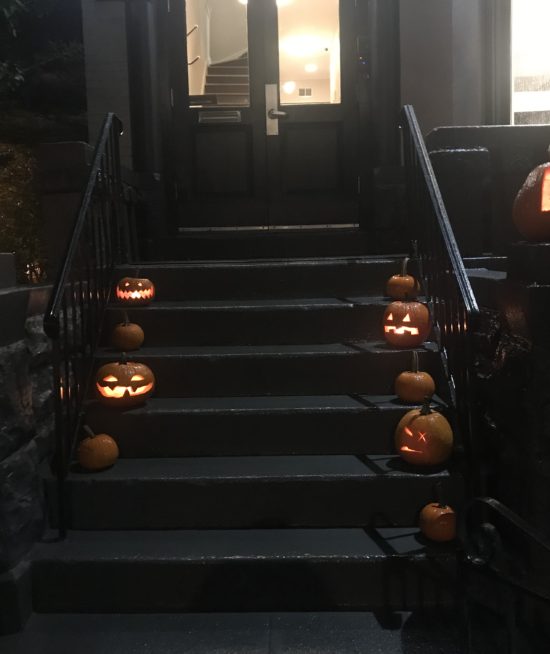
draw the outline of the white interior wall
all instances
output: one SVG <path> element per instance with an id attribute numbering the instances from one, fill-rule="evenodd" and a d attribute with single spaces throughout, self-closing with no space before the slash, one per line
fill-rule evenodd
<path id="1" fill-rule="evenodd" d="M 188 68 L 189 93 L 193 95 L 200 95 L 204 93 L 204 88 L 208 63 L 208 13 L 209 11 L 208 0 L 186 0 L 186 15 L 187 31 L 190 31 L 196 24 L 199 28 L 193 32 L 187 39 L 187 54 L 188 62 L 193 61 L 198 56 L 201 58 Z"/>
<path id="2" fill-rule="evenodd" d="M 210 57 L 212 63 L 221 63 L 225 61 L 230 61 L 239 57 L 248 51 L 247 20 L 247 7 L 234 0 L 207 0 L 211 10 L 210 27 Z"/>

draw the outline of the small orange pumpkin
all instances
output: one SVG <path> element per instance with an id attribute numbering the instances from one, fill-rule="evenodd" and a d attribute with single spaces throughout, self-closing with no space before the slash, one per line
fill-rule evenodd
<path id="1" fill-rule="evenodd" d="M 453 441 L 453 431 L 447 419 L 440 413 L 430 408 L 430 398 L 426 398 L 422 407 L 407 412 L 399 422 L 395 432 L 395 443 L 398 454 L 407 462 L 414 465 L 435 466 L 446 461 L 452 453 Z"/>
<path id="2" fill-rule="evenodd" d="M 135 306 L 142 306 L 147 305 L 155 298 L 155 287 L 152 281 L 146 278 L 128 277 L 124 277 L 117 283 L 115 291 L 117 300 L 128 305 Z"/>
<path id="3" fill-rule="evenodd" d="M 155 382 L 154 374 L 149 367 L 142 363 L 126 360 L 124 356 L 120 362 L 112 362 L 105 364 L 99 368 L 96 374 L 96 391 L 101 402 L 106 405 L 121 408 L 127 408 L 143 404 L 154 390 Z"/>
<path id="4" fill-rule="evenodd" d="M 420 286 L 418 280 L 407 273 L 407 269 L 409 261 L 409 257 L 403 258 L 401 272 L 402 273 L 394 275 L 387 280 L 386 287 L 386 295 L 396 300 L 411 299 L 416 299 L 420 291 Z"/>
<path id="5" fill-rule="evenodd" d="M 550 163 L 546 163 L 534 169 L 528 176 L 524 184 L 516 196 L 513 207 L 513 220 L 516 227 L 523 237 L 530 241 L 538 242 L 550 240 Z"/>
<path id="6" fill-rule="evenodd" d="M 117 444 L 113 438 L 106 434 L 95 434 L 88 426 L 84 426 L 84 430 L 87 435 L 80 443 L 78 450 L 77 457 L 79 463 L 82 468 L 89 470 L 101 470 L 112 466 L 117 460 L 119 456 L 119 449 Z"/>
<path id="7" fill-rule="evenodd" d="M 432 377 L 429 373 L 423 371 L 419 371 L 419 360 L 418 353 L 415 349 L 412 353 L 412 371 L 402 371 L 395 380 L 395 392 L 401 401 L 409 403 L 421 403 L 427 397 L 432 397 L 435 391 L 435 383 Z"/>
<path id="8" fill-rule="evenodd" d="M 430 540 L 437 542 L 448 542 L 454 540 L 457 534 L 456 519 L 456 513 L 450 506 L 438 502 L 434 502 L 427 505 L 421 510 L 419 518 L 419 527 L 423 535 Z"/>
<path id="9" fill-rule="evenodd" d="M 111 343 L 114 348 L 120 351 L 133 351 L 139 349 L 143 343 L 144 339 L 144 332 L 140 325 L 130 322 L 127 313 L 125 313 L 125 318 L 123 322 L 116 325 L 113 330 L 111 336 Z"/>
<path id="10" fill-rule="evenodd" d="M 383 322 L 384 334 L 386 341 L 392 345 L 404 348 L 415 347 L 424 343 L 429 334 L 431 327 L 431 321 L 428 308 L 425 304 L 415 301 L 394 301 L 388 305 L 384 314 Z"/>

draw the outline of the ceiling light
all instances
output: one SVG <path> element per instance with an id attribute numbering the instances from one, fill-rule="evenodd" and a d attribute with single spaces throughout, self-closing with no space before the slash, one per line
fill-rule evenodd
<path id="1" fill-rule="evenodd" d="M 290 95 L 296 90 L 296 82 L 292 81 L 286 81 L 282 86 L 282 88 L 285 94 Z"/>
<path id="2" fill-rule="evenodd" d="M 318 68 L 317 64 L 313 63 L 309 63 L 305 65 L 305 71 L 309 73 L 313 73 L 317 72 Z"/>
<path id="3" fill-rule="evenodd" d="M 243 5 L 247 5 L 248 4 L 248 0 L 238 0 L 239 3 Z"/>
<path id="4" fill-rule="evenodd" d="M 281 41 L 280 46 L 283 52 L 290 56 L 299 58 L 306 57 L 310 57 L 314 55 L 318 55 L 326 49 L 324 40 L 318 36 L 305 34 L 307 35 L 301 35 L 289 36 Z"/>
<path id="5" fill-rule="evenodd" d="M 287 6 L 291 4 L 292 0 L 276 0 L 276 3 L 278 7 L 283 7 Z"/>

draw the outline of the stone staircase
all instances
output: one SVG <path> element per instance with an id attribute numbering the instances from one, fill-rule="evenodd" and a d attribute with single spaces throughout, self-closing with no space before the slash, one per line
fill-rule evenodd
<path id="1" fill-rule="evenodd" d="M 165 624 L 170 616 L 181 627 L 184 613 L 227 613 L 320 612 L 319 630 L 336 618 L 329 612 L 353 611 L 378 624 L 380 633 L 389 636 L 381 616 L 405 610 L 445 616 L 456 600 L 457 561 L 455 544 L 429 543 L 416 528 L 419 510 L 433 499 L 436 483 L 447 502 L 459 509 L 464 489 L 459 468 L 460 442 L 451 466 L 437 469 L 411 468 L 394 453 L 393 434 L 400 417 L 411 407 L 402 405 L 393 394 L 393 380 L 410 365 L 411 351 L 393 349 L 382 342 L 380 324 L 388 299 L 382 296 L 386 279 L 400 268 L 396 257 L 348 256 L 139 263 L 138 274 L 154 281 L 158 294 L 151 306 L 129 309 L 129 319 L 142 325 L 146 335 L 145 346 L 128 357 L 149 364 L 157 379 L 156 393 L 144 406 L 122 412 L 88 401 L 86 420 L 95 431 L 109 433 L 118 441 L 121 457 L 110 470 L 84 473 L 74 465 L 67 482 L 69 533 L 65 541 L 46 538 L 33 552 L 31 570 L 33 608 L 41 630 L 49 615 L 57 630 L 67 614 L 146 614 L 143 625 Z M 439 391 L 433 402 L 452 420 L 440 357 L 433 342 L 418 349 L 421 366 L 435 377 Z M 107 343 L 111 326 L 122 319 L 121 307 L 112 303 L 107 312 L 103 341 L 96 354 L 98 364 L 119 358 Z M 333 641 L 329 649 L 245 649 L 244 640 L 219 652 L 348 652 Z M 58 526 L 55 479 L 46 477 L 52 530 Z M 136 275 L 136 265 L 118 268 L 116 276 Z M 173 647 L 142 650 L 169 653 L 178 651 L 176 638 Z M 423 651 L 432 651 L 427 629 Z M 454 640 L 444 651 L 462 651 Z M 376 638 L 370 626 L 362 636 Z M 115 652 L 140 651 L 120 646 Z M 129 617 L 118 626 L 127 630 Z M 347 630 L 336 629 L 343 639 Z"/>

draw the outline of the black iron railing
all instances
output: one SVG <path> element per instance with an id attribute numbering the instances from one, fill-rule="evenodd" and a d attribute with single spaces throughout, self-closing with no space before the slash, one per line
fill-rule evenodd
<path id="1" fill-rule="evenodd" d="M 122 131 L 122 123 L 114 114 L 107 114 L 95 150 L 88 180 L 74 226 L 44 320 L 45 333 L 52 339 L 55 404 L 55 448 L 52 467 L 58 481 L 60 534 L 65 535 L 66 521 L 64 498 L 64 486 L 81 420 L 82 408 L 93 366 L 93 354 L 98 341 L 105 308 L 109 299 L 115 263 L 128 260 L 130 243 L 127 205 L 129 201 L 122 182 L 119 148 L 119 137 Z"/>
<path id="2" fill-rule="evenodd" d="M 405 106 L 402 111 L 401 125 L 403 137 L 403 155 L 406 172 L 407 194 L 410 230 L 414 237 L 419 266 L 419 272 L 432 313 L 436 337 L 445 362 L 452 397 L 470 469 L 471 494 L 483 494 L 483 483 L 474 431 L 476 419 L 474 384 L 474 356 L 472 335 L 480 314 L 449 220 L 418 123 L 412 106 Z"/>

